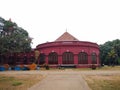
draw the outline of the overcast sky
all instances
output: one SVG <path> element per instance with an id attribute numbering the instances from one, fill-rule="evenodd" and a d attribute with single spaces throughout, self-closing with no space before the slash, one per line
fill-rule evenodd
<path id="1" fill-rule="evenodd" d="M 33 42 L 32 47 L 36 47 L 36 45 L 47 42 L 48 41 L 50 42 L 55 40 L 60 36 L 67 30 L 67 31 L 78 39 L 82 41 L 87 41 L 94 42 L 100 44 L 102 44 L 106 42 L 106 41 L 110 41 L 116 39 L 120 39 L 120 0 L 0 0 L 0 16 L 5 19 L 8 20 L 10 17 L 14 23 L 15 22 L 21 27 L 28 31 L 29 35 L 33 38 Z"/>

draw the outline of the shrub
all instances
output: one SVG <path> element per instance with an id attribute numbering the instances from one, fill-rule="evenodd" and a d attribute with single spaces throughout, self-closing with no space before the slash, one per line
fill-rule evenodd
<path id="1" fill-rule="evenodd" d="M 46 70 L 49 70 L 49 65 L 47 65 L 45 66 Z"/>
<path id="2" fill-rule="evenodd" d="M 47 64 L 42 65 L 47 69 L 45 70 L 49 70 L 49 65 Z"/>
<path id="3" fill-rule="evenodd" d="M 92 67 L 91 65 L 92 70 L 95 70 L 96 69 L 96 65 L 92 64 Z"/>

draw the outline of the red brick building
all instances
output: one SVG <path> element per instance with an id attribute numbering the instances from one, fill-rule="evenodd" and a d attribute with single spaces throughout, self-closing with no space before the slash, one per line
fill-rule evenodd
<path id="1" fill-rule="evenodd" d="M 67 66 L 84 67 L 89 67 L 93 64 L 96 64 L 94 65 L 98 66 L 100 65 L 99 52 L 99 46 L 95 43 L 90 42 L 80 41 L 67 32 L 66 32 L 57 39 L 53 42 L 49 42 L 41 44 L 40 44 L 36 47 L 37 48 L 35 49 L 40 51 L 40 57 L 38 62 L 40 65 L 45 63 L 52 67 L 55 67 L 60 65 L 61 66 Z"/>

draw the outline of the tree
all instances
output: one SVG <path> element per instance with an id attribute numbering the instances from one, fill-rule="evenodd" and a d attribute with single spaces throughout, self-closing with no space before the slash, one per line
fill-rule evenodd
<path id="1" fill-rule="evenodd" d="M 118 39 L 114 40 L 113 41 L 113 47 L 118 56 L 120 57 L 120 40 Z"/>
<path id="2" fill-rule="evenodd" d="M 29 36 L 27 31 L 22 28 L 17 26 L 18 25 L 10 20 L 5 20 L 1 18 L 0 21 L 1 22 L 4 24 L 3 29 L 0 30 L 0 53 L 5 54 L 3 53 L 8 53 L 23 52 L 27 52 L 31 50 L 31 38 Z"/>
<path id="3" fill-rule="evenodd" d="M 109 41 L 104 44 L 102 45 L 99 45 L 100 49 L 100 54 L 101 64 L 108 64 L 109 59 L 107 55 L 108 55 L 108 51 L 109 53 L 111 49 L 111 42 Z"/>
<path id="4" fill-rule="evenodd" d="M 117 55 L 114 49 L 113 49 L 109 52 L 108 53 L 110 64 L 111 65 L 113 65 L 114 66 Z"/>
<path id="5" fill-rule="evenodd" d="M 120 63 L 120 40 L 118 39 L 112 41 L 108 41 L 101 45 L 99 45 L 100 47 L 100 54 L 101 64 L 108 64 L 106 65 L 112 64 L 116 64 L 116 65 L 120 64 L 119 61 Z"/>

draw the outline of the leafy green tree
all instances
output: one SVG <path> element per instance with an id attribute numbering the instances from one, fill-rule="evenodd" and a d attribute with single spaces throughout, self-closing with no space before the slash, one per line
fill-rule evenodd
<path id="1" fill-rule="evenodd" d="M 113 47 L 118 56 L 120 57 L 120 40 L 118 39 L 114 40 L 113 41 Z"/>
<path id="2" fill-rule="evenodd" d="M 108 54 L 110 65 L 113 65 L 114 66 L 117 55 L 114 49 L 113 49 L 109 52 L 108 53 Z"/>
<path id="3" fill-rule="evenodd" d="M 120 64 L 119 62 L 120 58 L 120 40 L 118 39 L 115 40 L 106 42 L 102 45 L 100 45 L 100 54 L 101 64 L 106 64 L 108 65 L 113 64 L 111 65 L 118 64 L 116 65 Z"/>
<path id="4" fill-rule="evenodd" d="M 5 20 L 1 18 L 0 21 L 1 19 L 0 23 L 1 22 L 4 24 L 3 29 L 0 30 L 0 53 L 5 54 L 3 53 L 7 53 L 22 52 L 27 52 L 31 50 L 31 38 L 29 36 L 27 31 L 22 28 L 17 26 L 18 25 L 10 20 Z"/>
<path id="5" fill-rule="evenodd" d="M 104 44 L 102 45 L 99 45 L 100 49 L 100 54 L 101 64 L 108 64 L 108 61 L 109 59 L 107 55 L 108 55 L 108 51 L 109 53 L 111 49 L 111 42 L 109 41 Z"/>

